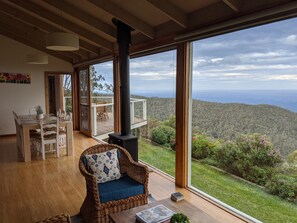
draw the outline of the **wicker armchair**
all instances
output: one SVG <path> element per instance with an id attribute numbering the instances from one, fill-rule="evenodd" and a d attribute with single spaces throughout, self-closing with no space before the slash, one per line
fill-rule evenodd
<path id="1" fill-rule="evenodd" d="M 87 192 L 86 197 L 81 207 L 80 211 L 85 221 L 89 223 L 98 222 L 102 223 L 109 222 L 109 214 L 118 212 L 142 205 L 147 204 L 148 192 L 148 181 L 149 175 L 148 168 L 145 166 L 133 161 L 129 153 L 123 148 L 119 146 L 111 144 L 99 144 L 85 150 L 81 155 L 79 162 L 79 168 L 86 181 L 86 186 Z M 84 162 L 85 155 L 105 152 L 114 148 L 118 149 L 119 153 L 118 158 L 119 156 L 120 173 L 126 175 L 137 183 L 143 185 L 144 193 L 122 199 L 117 199 L 105 202 L 100 202 L 100 194 L 96 177 L 95 177 L 87 171 L 85 160 Z"/>
<path id="2" fill-rule="evenodd" d="M 35 223 L 71 223 L 70 215 L 68 214 L 62 213 L 64 214 L 61 214 L 47 218 L 44 219 L 37 222 Z"/>

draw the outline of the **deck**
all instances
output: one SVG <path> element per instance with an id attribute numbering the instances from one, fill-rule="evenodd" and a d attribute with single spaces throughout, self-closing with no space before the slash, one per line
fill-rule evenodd
<path id="1" fill-rule="evenodd" d="M 101 140 L 108 138 L 108 134 L 113 133 L 114 129 L 114 120 L 113 115 L 112 113 L 108 113 L 108 118 L 104 119 L 97 119 L 96 124 L 96 135 L 94 132 L 94 137 Z M 141 119 L 143 118 L 134 117 L 133 122 L 131 126 L 131 129 L 134 129 L 143 126 L 147 124 L 147 120 Z"/>
<path id="2" fill-rule="evenodd" d="M 16 136 L 10 136 L 0 137 L 0 175 L 1 179 L 0 188 L 0 223 L 34 222 L 43 218 L 56 215 L 62 213 L 68 213 L 74 215 L 78 213 L 86 192 L 84 179 L 80 173 L 78 167 L 78 160 L 82 151 L 90 146 L 97 144 L 98 142 L 77 132 L 74 132 L 74 156 L 69 157 L 65 155 L 65 151 L 61 153 L 60 158 L 56 158 L 54 154 L 46 156 L 46 160 L 44 161 L 37 157 L 32 157 L 32 161 L 28 163 L 20 162 L 18 153 L 16 147 Z M 166 176 L 156 171 L 150 172 L 149 190 L 153 197 L 157 200 L 168 198 L 172 192 L 180 191 L 186 196 L 184 198 L 220 222 L 237 223 L 246 222 L 202 198 L 186 189 L 182 189 L 175 186 L 173 179 Z"/>

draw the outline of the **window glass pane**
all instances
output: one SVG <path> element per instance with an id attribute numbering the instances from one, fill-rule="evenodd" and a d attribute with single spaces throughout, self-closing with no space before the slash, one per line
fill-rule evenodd
<path id="1" fill-rule="evenodd" d="M 291 28 L 296 25 L 297 19 L 292 19 L 223 35 L 193 42 L 192 105 L 192 132 L 191 147 L 192 151 L 191 172 L 191 184 L 200 190 L 251 216 L 264 222 L 294 222 L 297 218 L 297 165 L 297 127 L 297 80 L 296 69 L 297 55 L 296 51 L 297 41 L 296 31 Z"/>
<path id="2" fill-rule="evenodd" d="M 80 86 L 79 84 L 80 90 L 79 94 L 80 98 L 80 129 L 84 131 L 90 131 L 90 127 L 89 122 L 90 119 L 89 114 L 89 94 L 88 96 L 89 84 L 88 82 L 89 78 L 88 69 L 82 69 L 84 70 L 79 70 L 79 80 Z"/>
<path id="3" fill-rule="evenodd" d="M 94 126 L 93 130 L 93 134 L 96 138 L 100 139 L 104 139 L 108 138 L 108 134 L 114 131 L 114 117 L 113 113 L 114 109 L 114 105 L 113 82 L 113 61 L 107 61 L 109 62 L 100 63 L 90 66 L 91 88 L 92 104 L 93 126 Z"/>
<path id="4" fill-rule="evenodd" d="M 64 74 L 63 76 L 63 80 L 64 100 L 64 108 L 67 113 L 71 112 L 71 113 L 73 112 L 72 103 L 72 76 L 68 74 Z"/>
<path id="5" fill-rule="evenodd" d="M 134 117 L 131 121 L 132 132 L 139 137 L 139 159 L 175 177 L 175 97 L 176 59 L 176 51 L 173 50 L 137 58 L 131 60 L 130 68 L 131 72 L 131 103 L 132 107 L 131 112 L 132 117 Z"/>
<path id="6" fill-rule="evenodd" d="M 88 70 L 81 70 L 79 71 L 80 91 L 80 103 L 82 104 L 86 104 L 87 106 L 88 102 L 88 74 Z"/>

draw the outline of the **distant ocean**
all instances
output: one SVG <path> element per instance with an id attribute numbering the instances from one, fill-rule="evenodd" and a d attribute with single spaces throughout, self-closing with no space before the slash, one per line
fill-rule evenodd
<path id="1" fill-rule="evenodd" d="M 250 91 L 244 90 L 233 90 L 227 91 L 228 90 L 209 91 L 204 91 L 196 91 L 192 93 L 193 100 L 194 99 L 211 102 L 230 103 L 241 103 L 254 105 L 261 104 L 266 104 L 278 106 L 289 110 L 297 113 L 297 91 L 293 90 L 248 90 Z M 165 91 L 156 91 L 152 92 L 135 92 L 134 95 L 140 95 L 148 97 L 160 97 L 171 98 L 175 97 L 175 94 L 172 90 L 171 92 Z"/>

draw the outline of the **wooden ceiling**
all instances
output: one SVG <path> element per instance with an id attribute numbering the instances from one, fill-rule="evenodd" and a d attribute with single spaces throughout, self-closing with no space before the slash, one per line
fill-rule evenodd
<path id="1" fill-rule="evenodd" d="M 131 52 L 137 52 L 173 44 L 177 41 L 200 38 L 238 29 L 272 21 L 293 17 L 297 15 L 297 0 L 288 0 L 0 0 L 0 34 L 8 37 L 29 46 L 74 64 L 77 64 L 113 55 L 117 50 L 116 37 L 116 28 L 112 23 L 112 18 L 116 18 L 133 27 Z M 80 39 L 80 50 L 71 52 L 52 51 L 45 48 L 46 34 L 52 32 L 69 32 L 78 34 Z"/>

